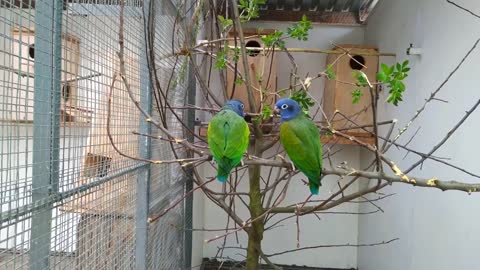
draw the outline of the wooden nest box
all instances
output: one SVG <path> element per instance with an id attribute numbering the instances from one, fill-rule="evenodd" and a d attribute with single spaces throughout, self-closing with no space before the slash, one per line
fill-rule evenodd
<path id="1" fill-rule="evenodd" d="M 19 121 L 33 121 L 34 100 L 33 96 L 34 92 L 34 81 L 35 43 L 35 30 L 32 28 L 23 28 L 13 27 L 11 33 L 11 42 L 10 47 L 11 54 L 10 59 L 12 74 L 12 81 L 19 81 L 17 87 L 7 91 L 12 91 L 12 95 L 7 93 L 3 95 L 15 97 L 9 102 L 11 107 L 8 110 L 20 112 L 10 116 L 10 120 Z M 62 33 L 61 58 L 61 114 L 63 122 L 88 122 L 89 118 L 88 113 L 78 108 L 77 99 L 77 85 L 80 63 L 80 39 L 69 33 Z"/>
<path id="2" fill-rule="evenodd" d="M 354 70 L 358 70 L 364 72 L 371 81 L 375 81 L 379 61 L 378 54 L 378 49 L 374 47 L 361 45 L 341 45 L 333 51 L 340 52 L 327 55 L 327 66 L 331 65 L 336 76 L 336 80 L 326 80 L 324 95 L 323 108 L 328 119 L 333 119 L 332 124 L 335 129 L 356 137 L 363 141 L 370 143 L 373 137 L 369 131 L 373 131 L 373 119 L 371 103 L 371 96 L 368 87 L 360 87 L 354 84 L 357 82 L 353 75 Z M 358 103 L 353 104 L 352 99 L 352 92 L 359 88 L 363 93 L 363 95 Z M 341 55 L 346 49 L 352 57 Z M 359 126 L 369 126 L 364 129 L 355 127 Z M 334 116 L 336 111 L 341 113 Z M 345 117 L 351 120 L 349 122 Z"/>

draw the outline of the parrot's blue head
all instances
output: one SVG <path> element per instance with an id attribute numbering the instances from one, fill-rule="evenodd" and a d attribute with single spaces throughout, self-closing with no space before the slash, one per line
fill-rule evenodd
<path id="1" fill-rule="evenodd" d="M 281 119 L 282 121 L 286 121 L 290 120 L 294 118 L 300 113 L 301 113 L 301 109 L 298 103 L 295 101 L 291 99 L 287 98 L 284 98 L 280 100 L 275 104 L 275 112 L 279 113 L 281 115 Z"/>
<path id="2" fill-rule="evenodd" d="M 228 109 L 232 110 L 238 114 L 239 116 L 243 117 L 245 116 L 244 111 L 244 105 L 241 100 L 233 99 L 228 101 L 227 101 L 224 106 L 224 109 Z"/>

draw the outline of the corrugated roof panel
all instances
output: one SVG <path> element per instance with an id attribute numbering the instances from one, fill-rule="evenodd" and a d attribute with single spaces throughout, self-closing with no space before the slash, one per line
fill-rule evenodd
<path id="1" fill-rule="evenodd" d="M 260 16 L 259 20 L 280 21 L 297 21 L 305 14 L 308 18 L 314 22 L 332 24 L 355 25 L 361 25 L 366 23 L 368 16 L 379 0 L 267 0 L 265 5 L 260 8 Z"/>
<path id="2" fill-rule="evenodd" d="M 360 25 L 365 24 L 369 15 L 379 0 L 266 0 L 266 4 L 260 7 L 260 18 L 257 20 L 278 21 L 299 21 L 304 14 L 312 21 L 319 23 L 349 25 Z M 10 7 L 35 8 L 35 0 L 13 0 L 8 2 L 0 1 L 0 6 L 5 7 Z M 90 0 L 84 2 L 99 4 L 118 5 L 120 0 Z M 142 0 L 126 0 L 127 5 L 141 6 Z M 73 0 L 64 0 L 65 3 L 69 3 Z"/>

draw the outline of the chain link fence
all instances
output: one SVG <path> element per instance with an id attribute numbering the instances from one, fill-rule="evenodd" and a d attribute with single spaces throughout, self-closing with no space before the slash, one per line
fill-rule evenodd
<path id="1" fill-rule="evenodd" d="M 160 98 L 153 89 L 151 59 L 146 51 L 153 51 L 155 74 L 161 87 L 167 90 L 169 103 L 180 107 L 186 103 L 189 81 L 187 60 L 181 57 L 164 57 L 180 46 L 171 37 L 184 35 L 176 26 L 179 4 L 168 1 L 135 0 L 0 0 L 0 181 L 0 269 L 188 269 L 191 238 L 185 229 L 191 221 L 191 201 L 179 205 L 162 218 L 153 222 L 149 219 L 183 196 L 188 177 L 178 165 L 154 165 L 130 158 L 174 159 L 170 143 L 155 139 L 161 134 L 149 125 L 132 100 L 138 101 L 140 106 L 155 117 L 159 117 L 156 102 Z M 166 116 L 168 126 L 182 137 L 180 119 L 186 119 L 186 112 L 179 110 Z M 120 59 L 119 27 L 123 18 L 123 54 Z"/>

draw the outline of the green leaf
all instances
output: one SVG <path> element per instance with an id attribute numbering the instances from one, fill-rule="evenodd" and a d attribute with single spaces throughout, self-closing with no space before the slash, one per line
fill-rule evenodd
<path id="1" fill-rule="evenodd" d="M 405 92 L 406 87 L 404 83 L 402 81 L 398 80 L 392 80 L 390 84 L 389 84 L 391 89 L 390 90 L 390 94 L 388 98 L 387 97 L 387 102 L 394 104 L 396 106 L 398 106 L 398 103 L 403 100 L 402 97 L 404 90 Z"/>
<path id="2" fill-rule="evenodd" d="M 285 43 L 282 39 L 284 34 L 282 31 L 275 31 L 274 33 L 267 35 L 261 38 L 266 47 L 271 47 L 275 46 L 280 48 L 283 49 L 285 48 Z"/>
<path id="3" fill-rule="evenodd" d="M 332 65 L 327 65 L 326 72 L 327 78 L 331 80 L 332 80 L 336 79 L 336 75 L 333 71 L 333 69 Z"/>
<path id="4" fill-rule="evenodd" d="M 387 99 L 387 102 L 392 103 L 392 102 L 394 99 L 393 95 L 391 94 L 390 94 Z"/>
<path id="5" fill-rule="evenodd" d="M 238 86 L 243 84 L 243 80 L 241 78 L 237 78 L 234 83 L 236 83 L 234 84 Z"/>
<path id="6" fill-rule="evenodd" d="M 400 96 L 397 94 L 391 93 L 393 94 L 390 94 L 387 100 L 387 102 L 391 103 L 396 106 L 398 106 L 398 102 L 402 100 Z"/>
<path id="7" fill-rule="evenodd" d="M 222 26 L 222 31 L 224 31 L 229 27 L 234 24 L 232 19 L 225 19 L 222 15 L 218 15 L 217 18 Z"/>
<path id="8" fill-rule="evenodd" d="M 351 92 L 352 98 L 352 103 L 355 104 L 359 103 L 359 100 L 360 102 L 362 95 L 363 97 L 363 91 L 360 89 L 356 89 Z"/>
<path id="9" fill-rule="evenodd" d="M 239 7 L 241 15 L 240 18 L 243 22 L 245 22 L 258 17 L 259 15 L 259 7 L 260 5 L 264 5 L 266 2 L 266 0 L 239 0 Z"/>
<path id="10" fill-rule="evenodd" d="M 217 58 L 214 66 L 214 69 L 221 70 L 225 69 L 226 65 L 226 63 L 225 59 L 221 58 Z"/>
<path id="11" fill-rule="evenodd" d="M 269 119 L 271 116 L 273 112 L 271 108 L 268 106 L 264 106 L 262 109 L 262 119 Z"/>
<path id="12" fill-rule="evenodd" d="M 217 57 L 215 62 L 214 69 L 216 69 L 221 70 L 226 68 L 227 62 L 227 55 L 226 51 L 228 51 L 228 47 L 224 47 L 226 48 L 222 51 L 220 51 L 217 53 Z"/>
<path id="13" fill-rule="evenodd" d="M 410 61 L 406 60 L 401 63 L 397 63 L 391 66 L 381 63 L 381 71 L 377 73 L 377 80 L 385 84 L 389 89 L 389 95 L 386 101 L 393 104 L 398 107 L 399 102 L 403 100 L 403 94 L 406 90 L 406 86 L 403 80 L 408 77 L 408 73 L 411 69 L 408 66 Z"/>
<path id="14" fill-rule="evenodd" d="M 387 76 L 391 74 L 389 67 L 385 64 L 383 63 L 381 64 L 381 68 L 383 72 L 383 74 L 384 72 L 386 76 Z"/>
<path id="15" fill-rule="evenodd" d="M 308 115 L 309 108 L 315 104 L 314 100 L 310 97 L 306 91 L 302 89 L 303 90 L 295 91 L 290 98 L 294 100 L 299 104 L 302 109 L 302 111 L 306 113 Z"/>
<path id="16" fill-rule="evenodd" d="M 393 64 L 389 69 L 388 75 L 389 73 L 389 75 L 393 73 L 395 68 L 395 67 Z"/>
<path id="17" fill-rule="evenodd" d="M 239 60 L 240 52 L 240 48 L 238 47 L 234 47 L 233 49 L 234 53 L 233 58 L 233 60 L 236 64 Z"/>
<path id="18" fill-rule="evenodd" d="M 356 83 L 360 86 L 364 87 L 369 85 L 367 76 L 366 75 L 366 74 L 361 71 L 355 70 L 352 73 L 353 77 L 355 78 L 357 82 Z"/>
<path id="19" fill-rule="evenodd" d="M 380 72 L 378 72 L 376 76 L 376 79 L 381 82 L 386 82 L 388 79 L 387 75 L 382 71 Z"/>
<path id="20" fill-rule="evenodd" d="M 228 27 L 232 25 L 233 25 L 233 20 L 231 19 L 227 19 L 225 22 L 224 28 Z"/>
<path id="21" fill-rule="evenodd" d="M 293 38 L 303 41 L 309 40 L 308 39 L 308 31 L 312 28 L 311 23 L 312 22 L 307 19 L 306 15 L 303 15 L 301 20 L 290 27 L 287 28 L 287 32 L 290 37 Z"/>

